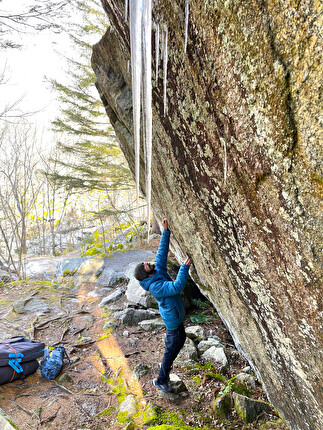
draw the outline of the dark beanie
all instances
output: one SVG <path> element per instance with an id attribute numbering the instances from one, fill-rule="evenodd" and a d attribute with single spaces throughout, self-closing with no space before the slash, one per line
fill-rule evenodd
<path id="1" fill-rule="evenodd" d="M 136 267 L 134 271 L 134 277 L 139 281 L 141 281 L 144 280 L 147 276 L 148 278 L 148 274 L 144 268 L 144 267 L 143 263 L 139 263 Z"/>

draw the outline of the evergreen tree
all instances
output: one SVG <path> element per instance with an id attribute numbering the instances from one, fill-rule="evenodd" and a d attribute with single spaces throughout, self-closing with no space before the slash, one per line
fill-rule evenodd
<path id="1" fill-rule="evenodd" d="M 82 14 L 82 23 L 72 26 L 71 40 L 79 53 L 78 60 L 68 58 L 70 83 L 66 85 L 53 80 L 50 82 L 59 95 L 59 100 L 62 104 L 61 115 L 53 121 L 54 130 L 68 136 L 68 140 L 60 140 L 59 145 L 60 150 L 69 155 L 68 159 L 74 162 L 61 163 L 66 167 L 66 175 L 55 174 L 55 179 L 66 184 L 71 188 L 90 190 L 97 189 L 106 190 L 119 190 L 134 189 L 133 180 L 125 160 L 116 140 L 112 127 L 108 122 L 107 116 L 95 88 L 95 75 L 90 64 L 90 57 L 92 49 L 90 42 L 94 35 L 97 38 L 106 31 L 107 21 L 100 2 L 96 0 L 89 0 L 85 2 L 77 1 L 75 5 L 77 12 Z"/>

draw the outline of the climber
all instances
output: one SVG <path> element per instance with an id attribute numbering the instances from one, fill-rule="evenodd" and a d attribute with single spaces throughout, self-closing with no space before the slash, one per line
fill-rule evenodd
<path id="1" fill-rule="evenodd" d="M 185 305 L 180 293 L 185 287 L 188 276 L 188 272 L 192 261 L 189 256 L 181 266 L 175 281 L 171 279 L 167 272 L 167 257 L 169 248 L 170 232 L 168 226 L 167 217 L 162 220 L 163 231 L 155 261 L 155 265 L 148 262 L 141 263 L 136 266 L 134 273 L 135 278 L 138 280 L 141 287 L 152 294 L 158 303 L 160 315 L 166 327 L 165 344 L 165 349 L 163 358 L 161 363 L 158 377 L 153 380 L 153 385 L 164 393 L 168 393 L 172 391 L 169 381 L 169 374 L 173 363 L 185 342 L 186 336 L 183 324 L 183 320 L 185 315 Z"/>

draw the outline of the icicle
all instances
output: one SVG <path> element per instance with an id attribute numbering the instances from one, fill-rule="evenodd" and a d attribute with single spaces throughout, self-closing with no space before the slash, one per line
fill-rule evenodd
<path id="1" fill-rule="evenodd" d="M 168 29 L 166 25 L 165 26 L 164 32 L 163 55 L 163 72 L 164 100 L 164 116 L 166 116 L 167 108 L 167 72 L 168 52 Z"/>
<path id="2" fill-rule="evenodd" d="M 125 20 L 127 23 L 128 15 L 128 0 L 125 0 Z"/>
<path id="3" fill-rule="evenodd" d="M 130 67 L 130 62 L 128 59 L 127 64 L 127 73 L 129 73 Z"/>
<path id="4" fill-rule="evenodd" d="M 131 50 L 132 87 L 133 109 L 134 136 L 135 158 L 136 197 L 137 207 L 139 203 L 139 185 L 140 163 L 140 107 L 141 103 L 140 100 L 141 92 L 142 70 L 142 22 L 143 0 L 131 1 L 130 16 L 130 28 Z"/>
<path id="5" fill-rule="evenodd" d="M 159 23 L 156 23 L 155 34 L 155 61 L 156 65 L 155 78 L 155 85 L 157 88 L 158 84 L 158 77 L 159 59 L 159 41 L 160 37 L 159 35 L 160 31 L 159 30 L 160 28 Z"/>
<path id="6" fill-rule="evenodd" d="M 151 171 L 152 149 L 152 75 L 151 66 L 152 62 L 151 37 L 152 26 L 151 22 L 152 8 L 151 0 L 145 0 L 143 12 L 143 70 L 143 90 L 144 134 L 145 163 L 146 171 L 146 191 L 147 213 L 147 221 L 148 233 L 149 235 L 151 207 Z"/>
<path id="7" fill-rule="evenodd" d="M 186 54 L 187 49 L 188 31 L 189 13 L 189 0 L 185 0 L 185 29 L 184 46 L 184 51 Z"/>
<path id="8" fill-rule="evenodd" d="M 163 55 L 164 51 L 164 32 L 162 27 L 161 30 L 161 52 L 162 58 L 164 54 Z"/>

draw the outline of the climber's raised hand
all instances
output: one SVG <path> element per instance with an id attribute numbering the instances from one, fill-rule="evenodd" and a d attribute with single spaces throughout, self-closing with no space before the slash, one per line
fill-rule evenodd
<path id="1" fill-rule="evenodd" d="M 168 230 L 168 225 L 167 218 L 163 218 L 162 221 L 162 225 L 165 230 Z"/>

